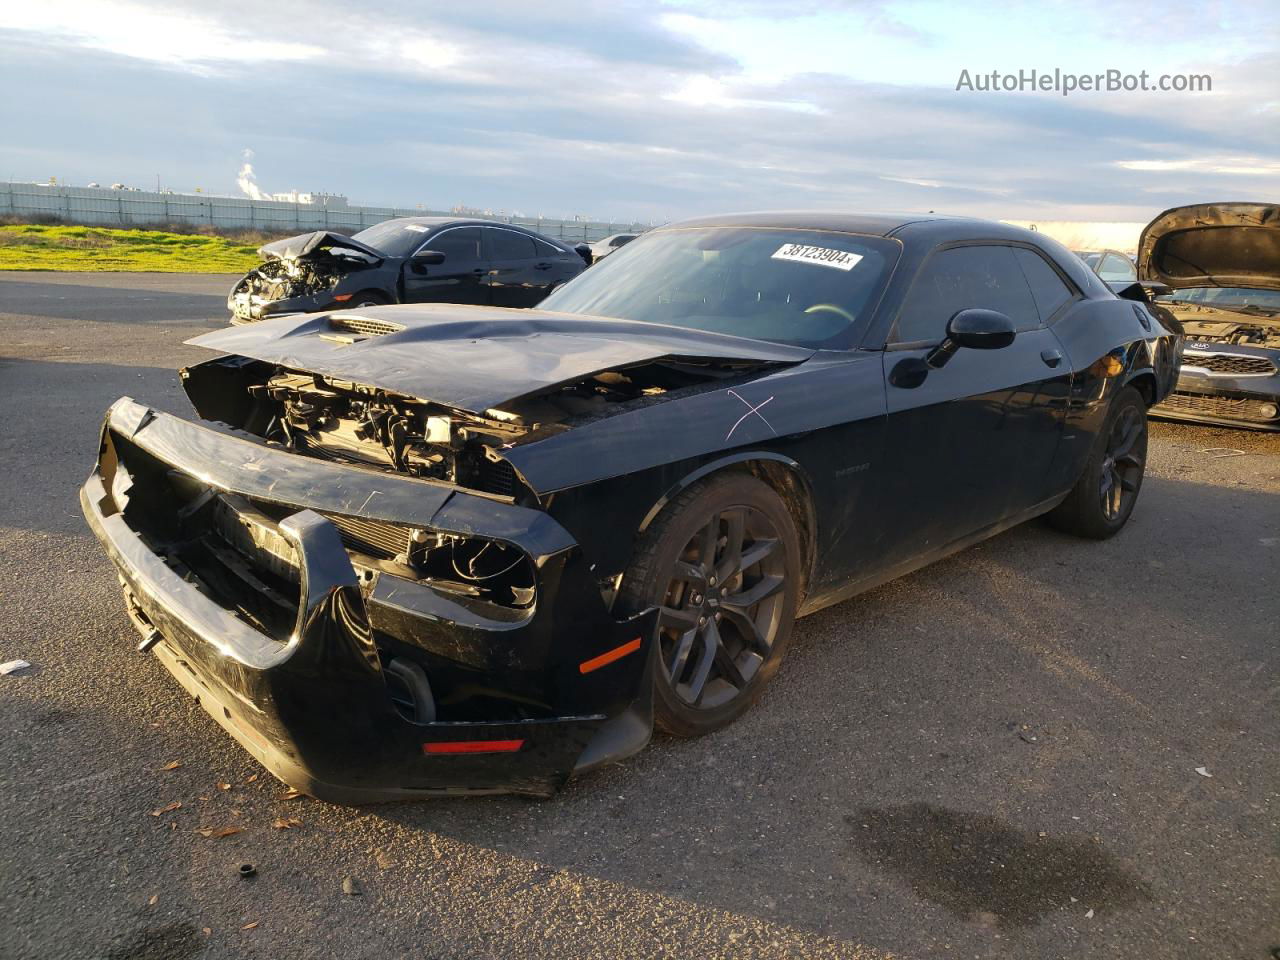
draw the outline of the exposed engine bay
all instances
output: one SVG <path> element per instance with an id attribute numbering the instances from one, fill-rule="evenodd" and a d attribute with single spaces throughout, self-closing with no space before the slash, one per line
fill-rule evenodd
<path id="1" fill-rule="evenodd" d="M 1164 303 L 1183 325 L 1187 337 L 1192 340 L 1261 347 L 1280 348 L 1280 318 L 1260 317 L 1252 323 L 1250 317 L 1240 312 L 1223 310 L 1204 306 L 1174 303 Z"/>
<path id="2" fill-rule="evenodd" d="M 333 289 L 347 271 L 327 262 L 287 260 L 272 260 L 255 269 L 245 276 L 235 288 L 234 294 L 245 293 L 267 302 L 320 293 Z"/>
<path id="3" fill-rule="evenodd" d="M 654 402 L 739 376 L 761 364 L 664 360 L 616 371 L 607 371 L 559 386 L 555 390 L 475 414 L 348 381 L 237 358 L 224 358 L 189 368 L 183 373 L 187 391 L 201 416 L 226 422 L 301 454 L 385 468 L 422 478 L 440 480 L 483 492 L 518 498 L 520 484 L 501 450 L 568 429 L 575 423 L 610 415 L 625 406 Z M 250 403 L 226 403 L 227 391 L 244 390 Z"/>
<path id="4" fill-rule="evenodd" d="M 505 449 L 570 429 L 576 424 L 721 383 L 760 366 L 758 362 L 698 362 L 666 360 L 598 374 L 479 415 L 376 388 L 239 357 L 224 357 L 183 370 L 184 387 L 201 416 L 255 435 L 298 454 L 388 470 L 449 483 L 525 505 L 539 502 L 503 455 Z M 332 516 L 348 546 L 363 557 L 363 563 L 430 580 L 440 587 L 510 608 L 532 604 L 534 575 L 524 554 L 498 541 L 444 534 L 351 517 Z"/>
<path id="5" fill-rule="evenodd" d="M 271 258 L 245 276 L 233 290 L 232 295 L 244 293 L 267 302 L 323 293 L 333 289 L 342 277 L 354 271 L 375 266 L 380 262 L 377 258 L 357 250 L 334 246 L 321 249 L 302 258 L 285 257 Z"/>

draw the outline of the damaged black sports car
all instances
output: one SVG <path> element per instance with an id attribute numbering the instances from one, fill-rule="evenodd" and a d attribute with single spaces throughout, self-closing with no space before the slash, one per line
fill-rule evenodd
<path id="1" fill-rule="evenodd" d="M 258 252 L 265 262 L 236 283 L 226 301 L 234 324 L 252 323 L 269 316 L 350 307 L 361 308 L 394 303 L 445 302 L 514 307 L 530 307 L 583 270 L 592 258 L 587 244 L 572 246 L 515 225 L 490 221 L 418 217 L 386 220 L 350 236 L 321 230 L 265 244 Z"/>
<path id="2" fill-rule="evenodd" d="M 1280 431 L 1280 205 L 1260 203 L 1212 203 L 1175 208 L 1162 213 L 1145 228 L 1139 245 L 1139 269 L 1144 282 L 1155 281 L 1172 290 L 1156 298 L 1156 306 L 1168 309 L 1185 330 L 1184 358 L 1176 390 L 1151 412 L 1161 417 L 1259 430 Z"/>
<path id="3" fill-rule="evenodd" d="M 795 620 L 1043 513 L 1064 530 L 1101 539 L 1123 528 L 1143 484 L 1147 407 L 1164 399 L 1176 380 L 1180 342 L 1145 305 L 1119 299 L 1083 263 L 1045 235 L 980 220 L 782 213 L 700 219 L 648 232 L 531 311 L 448 305 L 394 306 L 279 318 L 205 334 L 190 341 L 222 355 L 182 371 L 198 421 L 120 399 L 107 414 L 97 465 L 81 492 L 83 512 L 117 568 L 141 640 L 220 724 L 280 779 L 314 796 L 344 802 L 490 790 L 548 795 L 572 775 L 641 750 L 655 726 L 682 737 L 716 731 L 747 710 L 782 663 Z"/>

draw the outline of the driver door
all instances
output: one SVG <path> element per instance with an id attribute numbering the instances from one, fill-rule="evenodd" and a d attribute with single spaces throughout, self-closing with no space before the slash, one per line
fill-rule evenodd
<path id="1" fill-rule="evenodd" d="M 490 286 L 485 282 L 489 267 L 481 255 L 481 227 L 467 226 L 463 227 L 448 227 L 426 240 L 420 250 L 431 250 L 445 255 L 444 263 L 429 264 L 410 258 L 405 265 L 403 272 L 404 302 L 445 302 L 490 305 Z"/>
<path id="2" fill-rule="evenodd" d="M 908 292 L 883 355 L 887 409 L 885 505 L 887 557 L 902 560 L 928 552 L 1025 511 L 1050 495 L 1049 469 L 1061 438 L 1070 383 L 1069 365 L 1055 334 L 1042 323 L 1042 311 L 1054 312 L 1070 301 L 1071 290 L 1037 252 L 990 243 L 937 249 L 924 264 Z M 905 374 L 945 338 L 947 323 L 958 311 L 971 308 L 993 309 L 1012 318 L 1017 331 L 1013 343 L 998 349 L 959 348 L 941 368 L 927 370 L 922 380 Z M 1041 268 L 1056 277 L 1063 294 L 1056 308 L 1048 298 L 1041 307 L 1027 277 L 1029 271 L 1042 281 Z"/>

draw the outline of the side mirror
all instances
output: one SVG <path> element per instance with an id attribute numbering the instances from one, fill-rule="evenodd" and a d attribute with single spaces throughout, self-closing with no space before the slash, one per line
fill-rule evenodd
<path id="1" fill-rule="evenodd" d="M 432 265 L 438 265 L 444 263 L 446 259 L 445 253 L 431 250 L 421 250 L 414 254 L 412 259 L 419 264 Z"/>
<path id="2" fill-rule="evenodd" d="M 960 347 L 975 349 L 999 349 L 1009 345 L 1015 340 L 1016 330 L 1014 322 L 1006 315 L 993 310 L 974 308 L 958 311 L 949 321 L 946 330 L 946 337 L 941 344 L 928 354 L 926 361 L 929 366 L 936 369 L 944 366 Z"/>

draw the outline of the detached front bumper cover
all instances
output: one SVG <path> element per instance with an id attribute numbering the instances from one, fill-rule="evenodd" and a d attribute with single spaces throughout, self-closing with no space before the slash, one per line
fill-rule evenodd
<path id="1" fill-rule="evenodd" d="M 546 514 L 421 480 L 313 460 L 146 408 L 126 398 L 112 406 L 104 426 L 99 463 L 80 492 L 83 513 L 118 570 L 131 616 L 149 648 L 207 711 L 274 775 L 304 793 L 339 803 L 419 797 L 435 793 L 513 792 L 547 796 L 579 770 L 628 755 L 644 746 L 651 732 L 650 657 L 655 611 L 619 622 L 610 616 L 573 539 Z M 296 556 L 299 596 L 296 622 L 288 638 L 269 637 L 220 601 L 206 585 L 179 570 L 129 520 L 135 511 L 164 510 L 164 503 L 141 502 L 127 463 L 130 457 L 154 462 L 217 491 L 297 509 L 277 525 Z M 489 620 L 429 584 L 387 574 L 359 577 L 334 524 L 322 514 L 358 516 L 462 534 L 497 537 L 528 552 L 538 572 L 538 598 L 526 619 Z M 544 688 L 531 717 L 421 723 L 407 717 L 389 697 L 379 641 L 387 637 L 403 650 L 431 641 L 444 636 L 447 649 L 465 650 L 473 663 L 504 664 Z M 501 689 L 505 677 L 492 674 L 487 682 Z"/>

